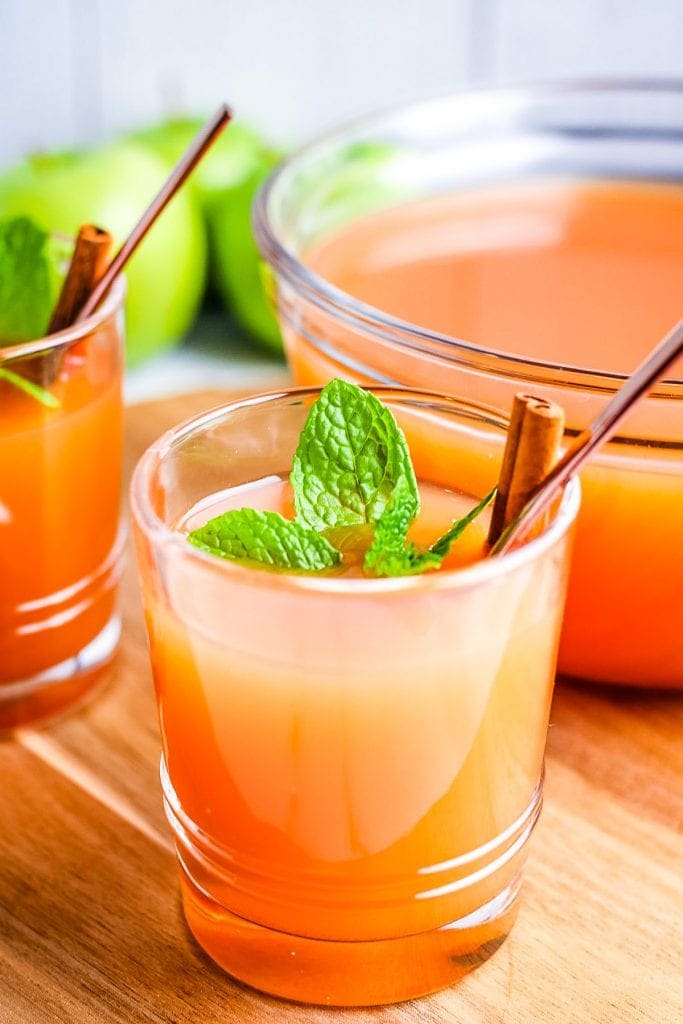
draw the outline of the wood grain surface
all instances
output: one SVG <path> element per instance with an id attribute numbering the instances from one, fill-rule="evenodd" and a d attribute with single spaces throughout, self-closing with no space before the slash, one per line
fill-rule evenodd
<path id="1" fill-rule="evenodd" d="M 455 987 L 426 999 L 387 1008 L 347 1011 L 299 1007 L 259 995 L 232 981 L 212 965 L 188 935 L 179 906 L 173 849 L 162 812 L 158 776 L 159 742 L 145 639 L 131 559 L 123 585 L 124 639 L 108 682 L 87 706 L 41 728 L 23 729 L 0 747 L 0 1024 L 49 1024 L 291 1022 L 430 1024 L 675 1024 L 683 1019 L 683 986 L 681 981 L 683 826 L 683 698 L 670 694 L 638 693 L 558 684 L 549 735 L 545 808 L 529 854 L 521 913 L 510 938 L 488 962 Z M 171 424 L 225 398 L 221 393 L 202 393 L 136 406 L 127 411 L 127 473 L 146 445 Z"/>

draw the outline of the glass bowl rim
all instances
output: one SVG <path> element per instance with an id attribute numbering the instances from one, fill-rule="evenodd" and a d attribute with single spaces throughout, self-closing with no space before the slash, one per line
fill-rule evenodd
<path id="1" fill-rule="evenodd" d="M 503 98 L 529 103 L 538 100 L 595 94 L 670 94 L 683 100 L 683 78 L 661 77 L 578 78 L 514 86 L 466 87 L 424 100 L 396 105 L 349 120 L 317 136 L 280 163 L 259 188 L 252 209 L 252 224 L 257 243 L 263 256 L 276 272 L 307 300 L 333 317 L 380 336 L 384 340 L 409 349 L 419 348 L 421 342 L 432 346 L 432 355 L 458 357 L 471 369 L 511 379 L 542 385 L 560 383 L 563 388 L 612 395 L 627 379 L 629 374 L 537 359 L 484 346 L 422 327 L 356 299 L 307 267 L 280 239 L 271 215 L 270 204 L 284 178 L 306 165 L 307 161 L 335 141 L 382 124 L 387 119 L 423 116 L 423 111 L 478 99 Z M 648 397 L 683 400 L 683 378 L 668 378 L 658 383 Z M 661 339 L 652 338 L 652 347 Z"/>
<path id="2" fill-rule="evenodd" d="M 200 564 L 209 565 L 232 581 L 274 589 L 310 591 L 329 594 L 384 594 L 423 591 L 464 590 L 504 575 L 542 555 L 570 530 L 578 514 L 580 503 L 580 486 L 578 478 L 572 478 L 566 488 L 557 511 L 550 524 L 540 534 L 513 551 L 477 562 L 465 567 L 412 576 L 371 578 L 329 577 L 263 570 L 214 556 L 188 543 L 185 536 L 170 528 L 157 514 L 150 501 L 149 490 L 154 473 L 171 450 L 192 436 L 220 423 L 238 410 L 301 398 L 311 398 L 320 394 L 322 385 L 307 387 L 293 387 L 234 399 L 186 419 L 161 435 L 141 456 L 133 472 L 130 485 L 130 505 L 133 519 L 155 549 L 162 547 Z M 509 420 L 501 412 L 490 406 L 421 389 L 375 386 L 367 388 L 381 400 L 415 398 L 452 407 L 453 411 L 473 411 L 483 420 L 506 431 Z"/>

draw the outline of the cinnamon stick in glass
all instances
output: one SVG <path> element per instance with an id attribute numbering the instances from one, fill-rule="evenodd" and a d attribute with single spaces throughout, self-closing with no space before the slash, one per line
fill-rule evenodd
<path id="1" fill-rule="evenodd" d="M 73 324 L 105 270 L 113 238 L 109 232 L 91 224 L 83 224 L 79 231 L 71 261 L 56 305 L 47 328 L 48 335 L 61 330 Z"/>
<path id="2" fill-rule="evenodd" d="M 84 223 L 79 230 L 70 263 L 56 304 L 46 330 L 46 337 L 73 325 L 105 270 L 112 242 L 110 233 L 94 225 Z M 44 387 L 50 387 L 59 375 L 63 354 L 61 347 L 51 347 L 43 353 L 39 352 L 17 363 L 16 370 L 27 379 Z"/>
<path id="3" fill-rule="evenodd" d="M 498 488 L 491 519 L 488 538 L 490 546 L 495 544 L 503 530 L 525 505 L 541 484 L 559 459 L 564 429 L 565 417 L 562 407 L 551 401 L 526 394 L 519 393 L 515 395 Z"/>

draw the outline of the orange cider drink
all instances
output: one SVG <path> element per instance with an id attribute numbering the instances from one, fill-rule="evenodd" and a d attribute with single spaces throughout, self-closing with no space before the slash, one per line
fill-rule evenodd
<path id="1" fill-rule="evenodd" d="M 0 732 L 55 712 L 81 698 L 100 677 L 102 666 L 111 658 L 120 633 L 116 594 L 122 554 L 119 526 L 122 429 L 122 306 L 124 287 L 120 281 L 97 315 L 43 340 L 0 348 Z M 25 382 L 40 384 L 39 398 L 26 389 Z"/>
<path id="2" fill-rule="evenodd" d="M 144 454 L 132 481 L 132 512 L 163 744 L 162 778 L 165 806 L 177 847 L 184 910 L 191 932 L 207 953 L 235 978 L 266 992 L 303 1002 L 352 1006 L 405 1000 L 452 984 L 498 949 L 514 922 L 527 843 L 541 808 L 544 749 L 578 489 L 572 483 L 553 522 L 536 539 L 508 556 L 485 559 L 486 514 L 469 525 L 440 570 L 416 577 L 366 578 L 350 545 L 340 570 L 320 576 L 276 571 L 215 557 L 188 544 L 187 533 L 227 509 L 247 507 L 293 515 L 288 475 L 300 430 L 319 389 L 297 389 L 221 407 L 172 431 Z M 409 537 L 425 544 L 471 507 L 494 485 L 507 423 L 484 407 L 418 392 L 378 390 L 406 433 L 423 505 Z"/>
<path id="3" fill-rule="evenodd" d="M 566 410 L 570 435 L 585 427 L 620 384 L 619 374 L 629 374 L 680 316 L 683 291 L 683 186 L 674 183 L 543 179 L 452 191 L 370 213 L 299 245 L 300 272 L 277 255 L 278 305 L 288 359 L 297 382 L 307 385 L 342 376 L 362 382 L 391 382 L 443 391 L 506 409 L 520 388 L 560 403 Z M 661 687 L 683 687 L 683 637 L 679 615 L 683 554 L 680 532 L 683 491 L 683 365 L 670 374 L 678 383 L 664 383 L 628 418 L 618 437 L 601 451 L 582 474 L 582 501 L 559 662 L 562 673 L 594 681 Z M 311 225 L 313 214 L 303 207 L 296 223 Z"/>

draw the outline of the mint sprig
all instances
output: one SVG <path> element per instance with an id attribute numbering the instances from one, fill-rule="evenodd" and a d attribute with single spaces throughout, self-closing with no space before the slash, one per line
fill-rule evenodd
<path id="1" fill-rule="evenodd" d="M 56 255 L 51 245 L 49 234 L 27 217 L 21 216 L 0 222 L 0 337 L 3 341 L 16 342 L 38 339 L 44 335 L 58 293 L 59 279 Z"/>
<path id="2" fill-rule="evenodd" d="M 59 262 L 65 255 L 63 247 L 53 241 L 48 233 L 27 217 L 21 216 L 0 222 L 0 342 L 14 343 L 41 338 L 44 334 L 58 293 L 60 283 Z M 0 367 L 0 379 L 5 380 L 45 406 L 51 408 L 59 407 L 60 403 L 50 392 L 12 370 Z"/>
<path id="3" fill-rule="evenodd" d="M 274 568 L 315 572 L 331 568 L 340 562 L 340 553 L 321 535 L 272 511 L 262 511 L 245 508 L 230 510 L 214 518 L 189 534 L 189 541 L 200 549 L 225 558 L 236 560 L 246 560 Z"/>
<path id="4" fill-rule="evenodd" d="M 189 541 L 203 550 L 227 558 L 293 571 L 320 572 L 340 564 L 341 553 L 322 532 L 345 548 L 354 529 L 365 535 L 371 530 L 372 540 L 364 555 L 363 569 L 367 574 L 390 577 L 412 575 L 439 568 L 454 542 L 494 498 L 495 489 L 464 516 L 453 521 L 449 529 L 426 550 L 407 540 L 409 530 L 420 510 L 419 492 L 406 440 L 391 411 L 372 394 L 342 380 L 333 380 L 326 386 L 310 410 L 299 441 L 290 478 L 297 519 L 291 521 L 274 512 L 239 509 L 227 511 L 189 534 Z"/>

